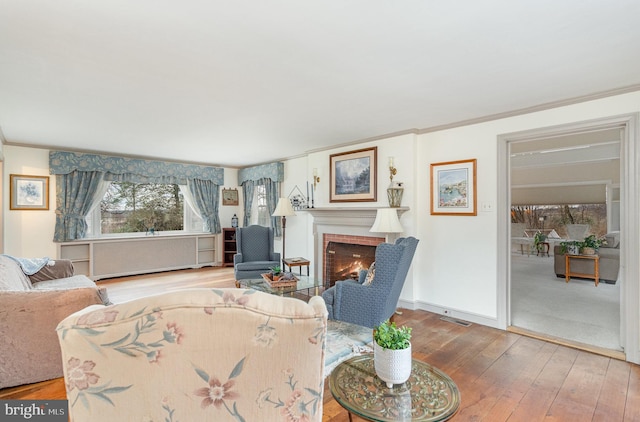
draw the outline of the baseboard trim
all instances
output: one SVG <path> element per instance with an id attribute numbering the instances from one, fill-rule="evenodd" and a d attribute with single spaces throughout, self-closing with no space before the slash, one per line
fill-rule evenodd
<path id="1" fill-rule="evenodd" d="M 422 301 L 409 301 L 401 299 L 400 300 L 397 306 L 412 310 L 423 310 L 434 313 L 453 318 L 499 329 L 503 329 L 504 328 L 499 326 L 497 318 L 493 318 L 456 309 L 448 308 Z"/>

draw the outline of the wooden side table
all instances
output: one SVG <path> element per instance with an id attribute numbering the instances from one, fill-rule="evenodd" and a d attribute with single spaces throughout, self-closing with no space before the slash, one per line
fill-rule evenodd
<path id="1" fill-rule="evenodd" d="M 299 257 L 296 257 L 292 258 L 284 258 L 283 261 L 284 265 L 289 267 L 290 272 L 292 267 L 300 267 L 299 270 L 299 274 L 302 275 L 302 267 L 305 266 L 307 267 L 306 272 L 307 270 L 307 276 L 309 276 L 309 271 L 310 261 L 305 258 Z"/>
<path id="2" fill-rule="evenodd" d="M 565 277 L 567 284 L 572 276 L 593 279 L 595 280 L 595 286 L 597 287 L 599 283 L 599 257 L 597 254 L 591 255 L 575 255 L 565 254 Z M 572 273 L 570 267 L 571 259 L 594 260 L 594 274 L 578 273 Z"/>
<path id="3" fill-rule="evenodd" d="M 547 242 L 539 242 L 537 246 L 537 256 L 541 256 L 540 255 L 549 257 L 550 244 Z"/>

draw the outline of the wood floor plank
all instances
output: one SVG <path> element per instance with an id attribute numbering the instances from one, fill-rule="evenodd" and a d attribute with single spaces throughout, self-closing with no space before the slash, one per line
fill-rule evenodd
<path id="1" fill-rule="evenodd" d="M 537 340 L 524 337 L 519 337 L 508 350 L 501 354 L 485 372 L 477 379 L 473 381 L 473 388 L 465 396 L 465 407 L 460 412 L 460 417 L 476 420 L 484 420 L 488 417 L 488 413 L 497 405 L 499 399 L 508 392 L 519 377 L 528 370 L 544 343 Z M 544 365 L 534 366 L 533 371 L 537 374 Z M 454 381 L 458 379 L 456 374 L 452 374 Z M 496 409 L 500 414 L 505 409 Z"/>
<path id="2" fill-rule="evenodd" d="M 632 364 L 630 366 L 630 373 L 626 404 L 625 403 L 624 418 L 624 422 L 640 422 L 640 366 Z"/>
<path id="3" fill-rule="evenodd" d="M 508 421 L 542 421 L 547 415 L 547 411 L 555 399 L 559 390 L 571 369 L 577 357 L 578 351 L 574 349 L 556 345 L 550 345 L 554 347 L 554 351 L 544 367 L 534 382 L 521 400 L 518 406 L 514 411 Z"/>
<path id="4" fill-rule="evenodd" d="M 616 360 L 610 360 L 606 373 L 604 382 L 598 400 L 593 420 L 595 422 L 624 421 L 624 412 L 629 384 L 629 379 L 631 371 L 631 367 L 629 363 Z"/>
<path id="5" fill-rule="evenodd" d="M 610 358 L 580 351 L 557 396 L 550 408 L 545 420 L 552 421 L 589 421 L 593 419 L 598 398 L 604 382 L 607 368 Z"/>
<path id="6" fill-rule="evenodd" d="M 531 346 L 535 348 L 533 355 L 528 359 L 523 356 L 518 356 L 518 360 L 522 365 L 522 369 L 512 383 L 504 388 L 504 392 L 495 402 L 495 404 L 483 418 L 486 420 L 508 420 L 519 406 L 521 402 L 533 385 L 557 349 L 557 345 L 541 342 Z"/>

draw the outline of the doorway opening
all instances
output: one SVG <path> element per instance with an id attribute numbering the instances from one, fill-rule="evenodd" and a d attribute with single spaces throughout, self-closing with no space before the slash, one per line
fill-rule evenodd
<path id="1" fill-rule="evenodd" d="M 625 277 L 629 268 L 628 256 L 637 251 L 638 234 L 633 231 L 637 224 L 630 215 L 637 213 L 635 204 L 625 200 L 629 194 L 637 195 L 637 184 L 632 176 L 638 172 L 631 156 L 637 155 L 635 131 L 637 116 L 634 115 L 499 136 L 500 174 L 505 177 L 500 182 L 499 203 L 506 205 L 499 208 L 499 264 L 506 272 L 500 275 L 499 288 L 500 297 L 499 318 L 507 329 L 595 351 L 605 350 L 617 357 L 636 362 L 639 358 L 637 348 L 630 349 L 624 346 L 638 340 L 638 323 L 635 319 L 638 298 L 628 294 L 638 292 L 638 277 Z M 570 240 L 566 229 L 545 213 L 552 205 L 599 204 L 599 209 L 606 209 L 605 223 L 587 222 L 588 233 L 602 238 L 615 231 L 619 238 L 617 267 L 620 271 L 615 282 L 595 285 L 594 280 L 570 277 L 569 283 L 556 273 L 556 260 L 564 258 L 564 251 L 559 252 L 560 243 Z M 511 211 L 513 206 L 532 207 L 540 214 L 528 235 L 510 226 L 513 221 Z M 539 232 L 546 234 L 554 232 L 556 239 L 547 239 L 549 254 L 522 253 L 536 240 L 526 238 Z M 525 245 L 513 246 L 518 240 Z M 545 224 L 544 232 L 538 224 Z"/>

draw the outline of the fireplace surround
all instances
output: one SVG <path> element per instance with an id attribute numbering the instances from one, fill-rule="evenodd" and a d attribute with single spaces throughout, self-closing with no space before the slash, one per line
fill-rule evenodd
<path id="1" fill-rule="evenodd" d="M 325 264 L 325 250 L 329 241 L 345 242 L 375 246 L 382 242 L 391 240 L 389 236 L 382 233 L 373 233 L 369 231 L 375 220 L 377 208 L 351 207 L 330 207 L 325 208 L 310 208 L 306 210 L 313 216 L 314 254 L 314 278 L 323 280 L 326 285 Z M 399 217 L 405 212 L 409 210 L 409 207 L 401 207 L 396 209 Z"/>

